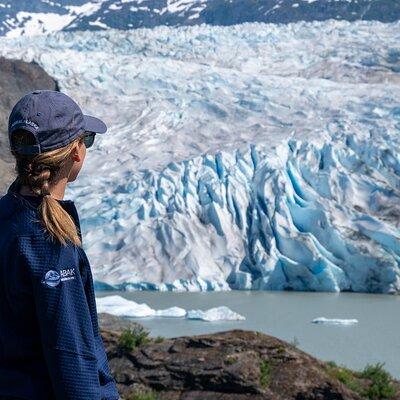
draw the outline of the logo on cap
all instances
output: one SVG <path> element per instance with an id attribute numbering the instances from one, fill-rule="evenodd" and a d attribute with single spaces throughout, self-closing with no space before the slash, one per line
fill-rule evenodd
<path id="1" fill-rule="evenodd" d="M 34 122 L 30 120 L 26 119 L 20 119 L 15 121 L 14 121 L 11 126 L 11 128 L 15 126 L 16 124 L 20 124 L 21 123 L 33 126 L 37 131 L 39 128 L 39 126 Z"/>

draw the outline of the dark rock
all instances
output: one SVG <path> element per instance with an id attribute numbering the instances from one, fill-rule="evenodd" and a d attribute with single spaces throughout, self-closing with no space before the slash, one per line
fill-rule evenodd
<path id="1" fill-rule="evenodd" d="M 59 90 L 57 82 L 46 73 L 37 63 L 33 62 L 28 63 L 20 60 L 7 59 L 0 56 L 0 151 L 0 197 L 4 194 L 8 186 L 13 180 L 15 175 L 14 168 L 14 158 L 10 152 L 7 133 L 8 118 L 14 104 L 25 94 L 36 89 L 42 89 Z"/>
<path id="2" fill-rule="evenodd" d="M 327 371 L 327 364 L 298 349 L 293 345 L 274 337 L 259 332 L 240 330 L 233 330 L 204 335 L 179 337 L 157 341 L 152 338 L 150 343 L 144 344 L 132 350 L 123 350 L 118 346 L 119 330 L 125 328 L 127 322 L 116 322 L 114 326 L 111 317 L 102 316 L 100 321 L 106 321 L 104 325 L 100 322 L 102 334 L 108 357 L 110 368 L 116 380 L 122 398 L 126 399 L 139 391 L 148 390 L 156 391 L 158 399 L 200 400 L 213 399 L 253 399 L 280 399 L 312 400 L 323 399 L 352 400 L 361 399 L 360 395 L 348 388 Z M 111 327 L 113 331 L 104 329 Z"/>

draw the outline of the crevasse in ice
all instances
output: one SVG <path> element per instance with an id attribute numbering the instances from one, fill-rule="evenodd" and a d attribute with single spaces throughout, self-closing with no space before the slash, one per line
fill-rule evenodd
<path id="1" fill-rule="evenodd" d="M 244 289 L 279 289 L 337 291 L 349 290 L 356 291 L 389 292 L 399 290 L 399 261 L 400 169 L 398 145 L 389 147 L 383 135 L 372 135 L 364 141 L 350 135 L 339 135 L 330 142 L 319 145 L 292 140 L 276 147 L 250 146 L 247 151 L 218 152 L 214 155 L 205 155 L 179 163 L 172 163 L 160 173 L 148 173 L 139 180 L 125 181 L 107 200 L 111 205 L 113 201 L 130 204 L 129 208 L 120 210 L 117 226 L 107 228 L 104 224 L 108 216 L 104 214 L 86 222 L 90 231 L 101 225 L 105 235 L 121 237 L 119 232 L 124 232 L 123 239 L 110 243 L 106 249 L 115 254 L 122 250 L 132 261 L 132 270 L 124 260 L 116 269 L 122 278 L 119 282 L 123 288 L 176 289 L 193 289 L 193 285 L 203 290 L 231 288 Z M 139 275 L 140 285 L 129 280 L 130 273 Z M 103 281 L 113 278 L 114 270 L 106 270 Z M 142 268 L 137 268 L 141 259 L 145 260 Z M 190 282 L 201 277 L 203 283 Z"/>

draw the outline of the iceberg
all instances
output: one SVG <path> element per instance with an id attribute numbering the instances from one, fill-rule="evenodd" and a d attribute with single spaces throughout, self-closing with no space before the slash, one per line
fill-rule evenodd
<path id="1" fill-rule="evenodd" d="M 385 24 L 373 21 L 352 22 L 330 20 L 279 25 L 256 23 L 227 26 L 160 27 L 130 31 L 66 32 L 34 37 L 0 38 L 0 55 L 37 62 L 58 81 L 61 90 L 72 96 L 87 114 L 102 116 L 110 131 L 96 141 L 77 180 L 67 187 L 66 197 L 75 200 L 80 215 L 84 246 L 92 265 L 97 288 L 129 290 L 209 291 L 233 289 L 400 293 L 400 85 L 399 22 Z"/>
<path id="2" fill-rule="evenodd" d="M 178 306 L 160 310 L 155 310 L 144 303 L 140 304 L 118 295 L 111 295 L 113 296 L 96 297 L 97 311 L 108 313 L 118 316 L 125 317 L 150 317 L 154 316 L 167 317 L 183 317 L 186 315 L 186 311 Z"/>
<path id="3" fill-rule="evenodd" d="M 200 310 L 192 310 L 186 311 L 185 309 L 176 306 L 164 309 L 158 310 L 153 309 L 144 303 L 140 304 L 118 295 L 110 295 L 112 296 L 96 297 L 97 312 L 101 313 L 102 312 L 124 317 L 136 317 L 140 318 L 145 317 L 173 317 L 192 319 L 200 319 L 206 321 L 242 320 L 246 318 L 225 306 L 215 307 L 204 311 Z"/>
<path id="4" fill-rule="evenodd" d="M 319 317 L 312 320 L 312 323 L 321 324 L 343 325 L 350 325 L 357 324 L 359 320 L 355 319 L 339 319 L 331 318 Z"/>
<path id="5" fill-rule="evenodd" d="M 234 320 L 245 320 L 245 317 L 231 310 L 225 306 L 218 306 L 220 307 L 215 307 L 205 311 L 199 310 L 189 310 L 187 313 L 187 319 L 197 319 L 207 321 L 211 321 Z"/>

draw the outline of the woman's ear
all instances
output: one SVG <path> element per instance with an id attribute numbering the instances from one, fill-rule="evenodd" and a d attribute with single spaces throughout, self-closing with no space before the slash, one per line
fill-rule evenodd
<path id="1" fill-rule="evenodd" d="M 75 161 L 80 162 L 81 159 L 79 155 L 79 151 L 78 146 L 75 146 L 72 153 L 72 160 Z"/>

